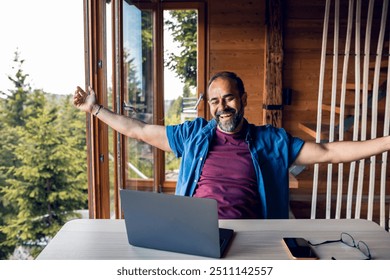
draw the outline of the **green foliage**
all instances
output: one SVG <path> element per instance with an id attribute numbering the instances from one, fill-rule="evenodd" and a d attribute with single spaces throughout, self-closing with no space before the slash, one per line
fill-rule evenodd
<path id="1" fill-rule="evenodd" d="M 183 109 L 183 98 L 191 97 L 195 97 L 195 96 L 190 90 L 189 86 L 186 83 L 183 88 L 183 94 L 173 101 L 172 103 L 167 110 L 166 114 L 165 115 L 165 125 L 173 125 L 178 124 L 182 122 L 181 117 L 181 116 Z"/>
<path id="2" fill-rule="evenodd" d="M 168 58 L 165 62 L 165 66 L 176 72 L 177 76 L 186 84 L 190 86 L 196 86 L 197 74 L 197 11 L 193 10 L 173 10 L 169 12 L 173 20 L 166 20 L 165 23 L 168 28 L 172 33 L 174 42 L 177 42 L 181 51 L 179 55 L 172 52 L 168 54 Z"/>
<path id="3" fill-rule="evenodd" d="M 149 11 L 142 11 L 141 31 L 142 45 L 142 62 L 145 63 L 148 57 L 148 52 L 149 54 L 152 49 L 153 45 L 153 20 L 152 13 Z"/>
<path id="4" fill-rule="evenodd" d="M 26 91 L 25 80 L 21 79 L 21 84 L 15 83 L 15 90 L 11 91 L 11 95 L 1 102 L 2 109 L 0 131 L 0 139 L 2 143 L 0 150 L 0 258 L 4 259 L 19 245 L 30 247 L 33 255 L 37 254 L 48 240 L 55 235 L 62 225 L 70 219 L 77 216 L 75 210 L 87 208 L 86 148 L 85 137 L 85 116 L 70 104 L 70 96 L 54 97 L 40 90 Z M 19 112 L 3 110 L 13 103 L 8 100 L 24 100 L 22 107 L 14 106 Z M 17 73 L 22 73 L 20 68 Z"/>
<path id="5" fill-rule="evenodd" d="M 181 118 L 182 106 L 183 98 L 184 97 L 180 96 L 178 98 L 174 100 L 166 113 L 165 120 L 165 125 L 171 125 L 178 124 L 181 122 Z"/>
<path id="6" fill-rule="evenodd" d="M 11 167 L 12 168 L 17 165 L 16 157 L 15 157 L 13 152 L 14 148 L 14 145 L 18 143 L 15 131 L 15 128 L 9 127 L 0 119 L 0 144 L 1 142 L 0 151 L 0 187 L 4 185 L 8 177 L 12 177 Z M 14 249 L 14 247 L 10 245 L 4 244 L 4 242 L 7 238 L 6 234 L 1 231 L 1 228 L 5 226 L 5 220 L 8 215 L 13 212 L 13 207 L 4 207 L 4 199 L 0 193 L 0 260 L 8 258 L 8 255 L 12 253 Z M 4 107 L 4 100 L 1 99 L 1 111 Z"/>
<path id="7" fill-rule="evenodd" d="M 165 115 L 165 125 L 173 125 L 181 123 L 182 121 L 183 99 L 183 98 L 190 97 L 194 97 L 194 94 L 191 93 L 189 86 L 186 83 L 183 88 L 183 94 L 173 101 L 171 105 L 169 107 Z M 175 157 L 174 153 L 165 153 L 165 165 L 166 171 L 174 171 L 179 169 L 180 161 L 180 159 Z"/>
<path id="8" fill-rule="evenodd" d="M 15 77 L 8 77 L 13 83 L 15 88 L 8 93 L 1 92 L 6 98 L 3 105 L 2 110 L 2 121 L 9 125 L 10 127 L 23 125 L 25 116 L 24 109 L 28 94 L 31 89 L 29 84 L 26 81 L 29 74 L 24 74 L 22 68 L 24 60 L 20 59 L 20 55 L 18 51 L 16 51 L 14 61 L 15 65 L 13 69 L 17 68 L 16 72 Z"/>
<path id="9" fill-rule="evenodd" d="M 138 101 L 140 92 L 142 91 L 141 84 L 139 80 L 139 73 L 137 73 L 134 62 L 134 58 L 130 59 L 129 59 L 127 54 L 125 52 L 125 56 L 126 62 L 125 66 L 127 69 L 127 83 L 126 83 L 128 91 L 128 99 L 130 103 L 134 106 L 135 106 Z"/>

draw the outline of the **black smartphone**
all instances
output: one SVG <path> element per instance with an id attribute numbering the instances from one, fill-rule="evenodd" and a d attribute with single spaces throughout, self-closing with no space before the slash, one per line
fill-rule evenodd
<path id="1" fill-rule="evenodd" d="M 311 260 L 318 259 L 318 257 L 314 251 L 308 243 L 304 238 L 288 237 L 284 238 L 283 239 L 284 243 L 288 249 L 288 250 L 290 254 L 293 259 Z"/>

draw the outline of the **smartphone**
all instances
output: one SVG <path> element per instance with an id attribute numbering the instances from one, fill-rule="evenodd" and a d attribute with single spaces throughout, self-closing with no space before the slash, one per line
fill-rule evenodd
<path id="1" fill-rule="evenodd" d="M 288 250 L 290 254 L 293 259 L 309 260 L 313 260 L 318 259 L 317 255 L 308 243 L 304 238 L 288 237 L 284 238 L 283 239 L 284 243 L 288 249 Z"/>

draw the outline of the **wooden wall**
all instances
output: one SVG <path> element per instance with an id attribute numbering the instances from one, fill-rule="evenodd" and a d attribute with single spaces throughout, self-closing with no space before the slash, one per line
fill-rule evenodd
<path id="1" fill-rule="evenodd" d="M 265 1 L 256 1 L 208 0 L 208 72 L 210 76 L 219 71 L 226 70 L 236 72 L 243 80 L 248 96 L 248 104 L 245 114 L 248 120 L 255 124 L 262 124 L 262 96 L 264 84 L 264 38 L 265 26 L 264 22 L 265 8 Z"/>
<path id="2" fill-rule="evenodd" d="M 317 100 L 321 52 L 323 23 L 323 16 L 325 8 L 325 1 L 286 1 L 285 5 L 284 20 L 284 60 L 283 79 L 284 87 L 292 89 L 292 105 L 284 107 L 283 118 L 284 122 L 283 125 L 292 135 L 312 140 L 303 132 L 298 127 L 298 123 L 305 121 L 311 120 L 315 121 L 317 113 Z"/>

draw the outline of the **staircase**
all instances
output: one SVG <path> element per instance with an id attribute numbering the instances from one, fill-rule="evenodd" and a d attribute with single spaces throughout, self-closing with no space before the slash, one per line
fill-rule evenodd
<path id="1" fill-rule="evenodd" d="M 313 186 L 313 167 L 309 166 L 305 168 L 301 167 L 301 172 L 295 174 L 300 188 L 290 191 L 291 209 L 296 218 L 310 218 L 311 199 Z M 388 65 L 389 43 L 388 41 L 384 43 L 383 53 L 380 70 L 378 97 L 378 133 L 379 137 L 383 131 L 383 125 L 386 94 Z M 355 120 L 355 82 L 346 83 L 346 95 L 343 119 L 341 117 L 344 133 L 343 140 L 353 140 L 353 132 Z M 299 123 L 298 127 L 307 134 L 314 139 L 319 139 L 323 143 L 329 142 L 330 128 L 330 116 L 332 109 L 329 103 L 325 102 L 321 105 L 322 113 L 321 135 L 317 135 L 317 126 L 316 122 Z M 321 165 L 320 169 L 317 207 L 324 207 L 326 189 L 327 171 L 325 165 Z M 371 135 L 371 112 L 374 86 L 372 83 L 368 85 L 367 113 L 367 140 Z M 339 104 L 334 109 L 335 114 L 334 141 L 339 141 L 340 115 L 342 111 Z M 375 61 L 370 63 L 370 82 L 374 79 Z M 343 172 L 344 184 L 348 184 L 349 168 L 344 168 Z M 334 178 L 333 185 L 337 185 L 337 168 L 334 168 L 332 177 Z M 361 95 L 363 91 L 363 85 L 360 85 Z M 359 112 L 362 113 L 362 105 L 361 103 Z M 361 126 L 361 114 L 359 120 L 359 126 Z M 342 86 L 338 86 L 339 92 Z M 366 184 L 367 175 L 364 179 Z M 359 131 L 359 140 L 361 136 Z M 351 77 L 351 81 L 355 77 Z M 362 100 L 362 95 L 359 99 Z"/>
<path id="2" fill-rule="evenodd" d="M 355 118 L 354 113 L 355 104 L 351 103 L 347 103 L 344 108 L 344 140 L 352 140 L 352 133 L 351 131 L 353 127 Z M 381 74 L 380 83 L 378 95 L 378 103 L 386 97 L 387 74 L 387 70 L 388 66 L 387 56 L 383 56 L 383 59 L 381 63 Z M 309 123 L 299 123 L 298 127 L 303 131 L 315 139 L 317 138 L 317 134 L 316 130 L 317 124 L 308 122 Z M 320 136 L 321 142 L 328 142 L 329 138 L 330 125 L 327 123 L 321 124 L 321 134 Z M 368 109 L 372 109 L 372 97 L 373 85 L 369 83 L 368 88 L 369 93 L 367 102 L 368 104 Z M 346 88 L 347 94 L 352 95 L 355 93 L 355 83 L 347 83 Z M 331 104 L 322 104 L 322 112 L 330 114 L 331 110 Z M 334 128 L 335 135 L 334 139 L 338 139 L 339 127 L 338 123 Z M 336 105 L 335 109 L 335 113 L 339 115 L 341 111 L 340 105 Z M 375 70 L 375 61 L 370 63 L 370 70 L 373 71 Z M 389 43 L 390 42 L 386 42 L 385 46 L 388 54 Z M 363 85 L 360 86 L 361 92 L 363 88 Z M 326 115 L 321 119 L 326 120 Z M 347 98 L 347 99 L 352 100 L 352 98 Z M 360 112 L 362 111 L 360 107 Z"/>

